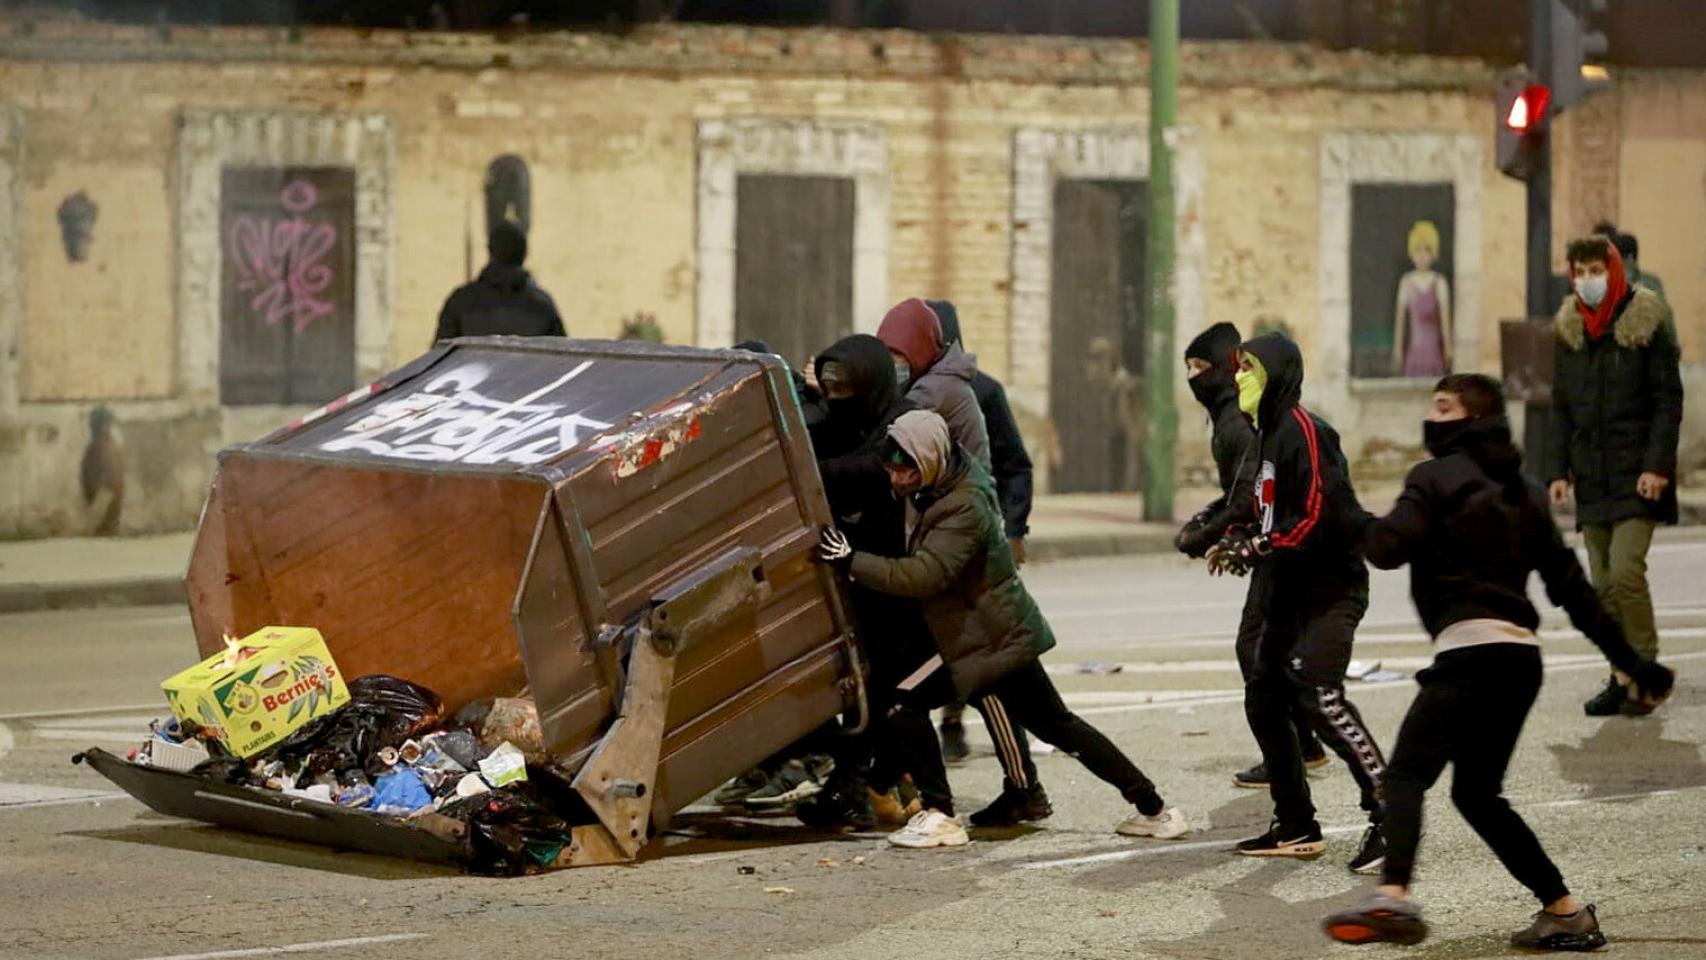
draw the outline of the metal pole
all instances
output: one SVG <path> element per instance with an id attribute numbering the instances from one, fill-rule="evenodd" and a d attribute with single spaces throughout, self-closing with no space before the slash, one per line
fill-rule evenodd
<path id="1" fill-rule="evenodd" d="M 1146 478 L 1144 513 L 1146 521 L 1172 521 L 1174 508 L 1175 456 L 1179 417 L 1174 401 L 1174 322 L 1175 201 L 1173 175 L 1173 144 L 1176 131 L 1179 30 L 1179 0 L 1149 0 L 1150 103 L 1149 120 L 1150 169 L 1147 190 L 1147 348 L 1145 354 L 1146 412 L 1145 448 Z"/>
<path id="2" fill-rule="evenodd" d="M 1550 115 L 1541 120 L 1538 156 L 1526 184 L 1526 314 L 1531 319 L 1549 317 L 1557 305 L 1551 302 L 1552 182 L 1552 121 Z M 1553 465 L 1546 462 L 1551 446 L 1547 441 L 1552 428 L 1551 400 L 1531 397 L 1525 406 L 1524 446 L 1527 452 L 1526 466 L 1531 476 L 1542 479 L 1551 473 Z M 1552 0 L 1529 0 L 1528 69 L 1535 81 L 1554 89 L 1555 78 L 1551 76 L 1551 26 Z"/>

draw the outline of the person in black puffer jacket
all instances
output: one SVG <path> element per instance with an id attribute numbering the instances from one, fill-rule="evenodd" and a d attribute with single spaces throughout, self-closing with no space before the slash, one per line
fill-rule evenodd
<path id="1" fill-rule="evenodd" d="M 434 340 L 439 341 L 468 336 L 566 336 L 565 328 L 553 300 L 533 279 L 523 265 L 527 255 L 527 237 L 520 227 L 506 221 L 494 229 L 487 240 L 491 260 L 475 280 L 456 289 L 443 305 Z"/>
<path id="2" fill-rule="evenodd" d="M 1679 348 L 1667 309 L 1656 293 L 1628 284 L 1621 259 L 1611 239 L 1594 237 L 1572 242 L 1567 251 L 1574 288 L 1555 316 L 1554 401 L 1551 500 L 1561 506 L 1574 493 L 1593 580 L 1606 606 L 1619 621 L 1629 641 L 1644 657 L 1656 657 L 1659 641 L 1646 574 L 1646 557 L 1656 525 L 1677 523 L 1677 451 L 1683 403 Z M 1639 704 L 1627 703 L 1615 678 L 1583 707 L 1590 716 L 1648 712 Z"/>
<path id="3" fill-rule="evenodd" d="M 1455 767 L 1451 796 L 1461 815 L 1543 906 L 1533 924 L 1511 938 L 1519 948 L 1592 949 L 1605 943 L 1592 907 L 1576 900 L 1524 821 L 1502 797 L 1503 776 L 1544 676 L 1537 629 L 1541 619 L 1527 597 L 1530 575 L 1539 572 L 1551 600 L 1566 610 L 1573 624 L 1601 649 L 1636 702 L 1656 703 L 1667 695 L 1675 679 L 1669 670 L 1637 654 L 1598 598 L 1552 519 L 1543 490 L 1522 478 L 1522 456 L 1512 443 L 1499 382 L 1479 374 L 1453 374 L 1439 381 L 1423 435 L 1432 458 L 1412 469 L 1393 511 L 1384 518 L 1363 517 L 1362 542 L 1368 561 L 1385 570 L 1410 565 L 1413 602 L 1436 647 L 1434 664 L 1417 676 L 1421 688 L 1403 723 L 1385 780 L 1387 852 L 1381 887 L 1367 903 L 1327 919 L 1327 933 L 1345 942 L 1420 942 L 1427 930 L 1408 894 L 1421 828 L 1423 798 L 1449 763 Z"/>
<path id="4" fill-rule="evenodd" d="M 1242 338 L 1234 325 L 1224 322 L 1215 324 L 1194 338 L 1185 351 L 1189 388 L 1207 411 L 1212 425 L 1211 450 L 1223 494 L 1186 523 L 1175 539 L 1175 546 L 1189 557 L 1202 559 L 1232 522 L 1249 519 L 1259 455 L 1254 446 L 1255 433 L 1251 422 L 1239 408 L 1236 381 Z M 1248 681 L 1264 619 L 1260 604 L 1248 602 L 1257 595 L 1252 592 L 1247 598 L 1235 639 L 1235 651 L 1243 678 Z M 1294 703 L 1292 721 L 1302 748 L 1305 767 L 1317 768 L 1329 762 L 1323 745 L 1310 728 L 1308 715 L 1300 703 Z M 1265 764 L 1259 762 L 1233 774 L 1235 786 L 1256 789 L 1269 785 Z"/>

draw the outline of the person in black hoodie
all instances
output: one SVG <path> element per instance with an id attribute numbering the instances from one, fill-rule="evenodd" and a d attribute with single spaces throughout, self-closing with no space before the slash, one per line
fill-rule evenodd
<path id="1" fill-rule="evenodd" d="M 1025 561 L 1024 539 L 1028 532 L 1028 518 L 1032 509 L 1033 469 L 1001 382 L 980 368 L 974 372 L 971 385 L 987 427 L 992 476 L 995 483 L 1007 537 L 1017 563 Z M 944 758 L 950 763 L 962 762 L 970 755 L 963 724 L 964 702 L 956 702 L 943 709 L 940 732 Z M 955 305 L 948 300 L 925 300 L 939 319 L 945 344 L 965 347 Z M 1033 798 L 1024 804 L 1012 804 L 1012 817 L 1004 818 L 994 811 L 976 825 L 1005 825 L 1049 815 L 1048 804 Z M 1032 766 L 1028 736 L 1022 729 L 1009 724 L 1014 735 L 1012 764 L 1022 768 Z"/>
<path id="2" fill-rule="evenodd" d="M 1362 905 L 1327 918 L 1326 933 L 1342 942 L 1421 942 L 1427 929 L 1408 894 L 1421 825 L 1423 798 L 1449 763 L 1455 767 L 1451 796 L 1461 815 L 1543 906 L 1531 925 L 1512 937 L 1513 946 L 1532 949 L 1592 950 L 1606 943 L 1592 907 L 1575 899 L 1528 826 L 1502 796 L 1502 779 L 1542 681 L 1543 666 L 1536 629 L 1541 621 L 1526 592 L 1531 573 L 1540 573 L 1549 597 L 1605 655 L 1631 698 L 1651 705 L 1666 697 L 1675 679 L 1669 670 L 1638 655 L 1600 601 L 1549 513 L 1545 492 L 1521 477 L 1522 457 L 1512 443 L 1500 384 L 1484 374 L 1454 374 L 1439 380 L 1423 433 L 1432 458 L 1412 469 L 1393 511 L 1384 518 L 1363 517 L 1361 540 L 1368 561 L 1385 570 L 1410 564 L 1413 603 L 1436 646 L 1433 665 L 1417 676 L 1420 689 L 1403 722 L 1385 781 L 1387 855 L 1378 894 Z"/>
<path id="3" fill-rule="evenodd" d="M 868 662 L 871 726 L 864 735 L 834 742 L 835 769 L 821 793 L 797 805 L 795 813 L 804 822 L 817 827 L 870 829 L 875 822 L 869 797 L 888 795 L 903 773 L 911 774 L 923 792 L 947 791 L 946 776 L 927 713 L 892 710 L 900 681 L 935 654 L 935 645 L 917 600 L 880 593 L 855 583 L 849 593 Z M 873 335 L 854 334 L 831 345 L 812 361 L 825 415 L 809 429 L 826 495 L 837 525 L 855 549 L 886 558 L 907 555 L 905 504 L 894 496 L 879 449 L 893 420 L 916 406 L 901 396 L 889 349 Z"/>
<path id="4" fill-rule="evenodd" d="M 1266 833 L 1236 845 L 1241 855 L 1316 858 L 1326 851 L 1303 766 L 1302 750 L 1292 722 L 1294 704 L 1301 704 L 1318 736 L 1349 764 L 1371 824 L 1349 866 L 1355 872 L 1373 872 L 1384 858 L 1379 781 L 1386 764 L 1375 739 L 1345 695 L 1343 683 L 1356 628 L 1368 607 L 1368 573 L 1355 540 L 1355 524 L 1362 514 L 1334 428 L 1299 405 L 1303 378 L 1302 355 L 1284 334 L 1269 333 L 1246 342 L 1240 350 L 1239 407 L 1255 423 L 1258 460 L 1251 522 L 1232 524 L 1208 555 L 1210 573 L 1253 573 L 1248 607 L 1260 611 L 1263 620 L 1245 686 L 1246 715 L 1269 775 L 1275 819 Z"/>
<path id="5" fill-rule="evenodd" d="M 1188 556 L 1201 560 L 1231 523 L 1250 513 L 1258 457 L 1253 449 L 1254 432 L 1250 420 L 1239 410 L 1236 377 L 1242 338 L 1234 324 L 1218 322 L 1194 338 L 1185 350 L 1188 384 L 1194 396 L 1207 411 L 1212 425 L 1211 450 L 1223 494 L 1186 523 L 1175 539 L 1175 546 Z M 1235 650 L 1243 678 L 1248 680 L 1264 619 L 1260 607 L 1246 602 L 1236 637 Z M 1292 723 L 1302 746 L 1305 767 L 1316 768 L 1328 763 L 1325 749 L 1310 728 L 1307 714 L 1299 703 L 1294 705 Z M 1258 763 L 1233 775 L 1235 786 L 1260 789 L 1270 782 L 1264 763 Z"/>
<path id="6" fill-rule="evenodd" d="M 523 267 L 527 254 L 527 237 L 520 227 L 507 221 L 495 227 L 488 239 L 490 261 L 475 280 L 456 289 L 443 305 L 434 341 L 466 336 L 512 335 L 517 336 L 566 336 L 565 329 L 554 302 Z"/>

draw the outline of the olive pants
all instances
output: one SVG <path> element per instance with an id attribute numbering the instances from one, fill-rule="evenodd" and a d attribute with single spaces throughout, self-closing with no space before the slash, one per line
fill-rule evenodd
<path id="1" fill-rule="evenodd" d="M 1652 600 L 1647 580 L 1647 555 L 1656 525 L 1656 521 L 1646 518 L 1629 518 L 1610 525 L 1583 525 L 1583 535 L 1588 555 L 1590 577 L 1607 611 L 1620 623 L 1628 642 L 1643 659 L 1653 659 L 1657 656 L 1659 643 Z"/>

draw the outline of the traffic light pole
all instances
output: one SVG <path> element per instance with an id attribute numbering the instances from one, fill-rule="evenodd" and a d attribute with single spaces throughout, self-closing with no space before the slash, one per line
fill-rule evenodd
<path id="1" fill-rule="evenodd" d="M 1556 304 L 1551 304 L 1552 180 L 1552 118 L 1541 119 L 1542 138 L 1534 168 L 1527 181 L 1527 213 L 1526 312 L 1530 318 L 1549 316 Z M 1545 75 L 1552 61 L 1551 52 L 1552 30 L 1552 0 L 1529 0 L 1528 66 L 1531 72 L 1550 87 L 1553 79 Z"/>
<path id="2" fill-rule="evenodd" d="M 1172 521 L 1174 508 L 1175 454 L 1179 418 L 1174 399 L 1175 350 L 1174 323 L 1175 206 L 1173 164 L 1177 101 L 1179 26 L 1179 0 L 1149 0 L 1150 103 L 1149 122 L 1150 169 L 1147 190 L 1147 300 L 1145 367 L 1146 399 L 1144 517 L 1150 521 Z"/>

